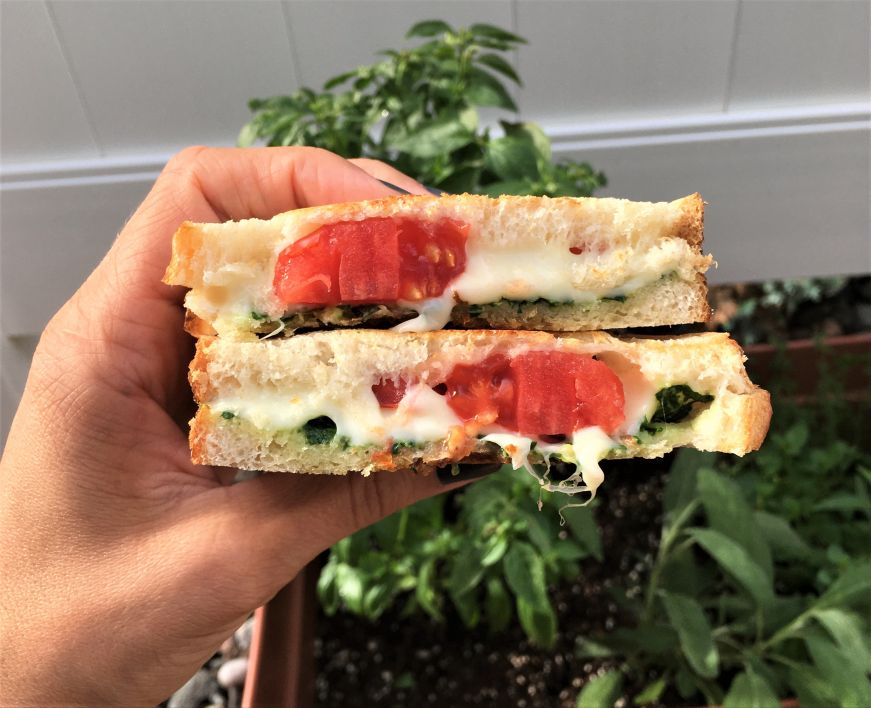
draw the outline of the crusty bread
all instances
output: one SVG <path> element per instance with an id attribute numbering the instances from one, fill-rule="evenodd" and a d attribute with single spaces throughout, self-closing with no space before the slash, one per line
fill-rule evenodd
<path id="1" fill-rule="evenodd" d="M 682 383 L 715 398 L 685 422 L 665 425 L 659 434 L 625 435 L 609 457 L 657 457 L 681 445 L 742 455 L 759 447 L 767 430 L 771 412 L 768 393 L 750 383 L 743 366 L 743 351 L 727 335 L 711 333 L 666 339 L 650 338 L 618 339 L 602 332 L 559 334 L 511 331 L 445 331 L 414 334 L 359 330 L 310 333 L 282 340 L 241 342 L 209 337 L 200 338 L 190 372 L 191 385 L 200 408 L 191 425 L 192 458 L 197 463 L 276 471 L 343 474 L 349 471 L 435 467 L 472 456 L 477 461 L 503 459 L 499 446 L 470 437 L 460 427 L 439 441 L 391 450 L 389 445 L 354 446 L 334 440 L 328 444 L 308 445 L 299 430 L 284 430 L 255 425 L 243 416 L 223 417 L 220 403 L 229 396 L 295 398 L 300 391 L 311 390 L 340 403 L 384 379 L 417 379 L 434 386 L 459 362 L 478 362 L 496 351 L 510 355 L 531 349 L 559 349 L 597 356 L 613 368 L 616 362 L 640 373 L 655 390 Z"/>
<path id="2" fill-rule="evenodd" d="M 637 276 L 640 262 L 654 269 L 661 264 L 660 278 L 641 283 L 636 291 L 627 292 L 625 303 L 606 295 L 578 297 L 576 303 L 514 302 L 523 298 L 502 295 L 512 302 L 470 307 L 459 296 L 451 318 L 455 325 L 526 329 L 579 330 L 687 323 L 709 319 L 703 273 L 712 261 L 701 253 L 704 203 L 698 193 L 667 203 L 634 202 L 618 199 L 522 197 L 490 198 L 469 194 L 438 197 L 410 196 L 302 209 L 281 214 L 268 221 L 253 219 L 222 224 L 183 223 L 174 236 L 172 258 L 164 279 L 166 283 L 191 288 L 185 301 L 192 314 L 188 330 L 197 335 L 213 332 L 229 337 L 249 338 L 287 314 L 271 285 L 278 255 L 287 246 L 325 224 L 376 217 L 411 217 L 429 220 L 452 218 L 470 225 L 467 249 L 482 247 L 498 249 L 541 248 L 548 253 L 563 253 L 571 268 L 571 286 L 579 293 L 605 293 L 616 291 Z M 591 257 L 573 259 L 570 250 L 580 243 Z M 306 328 L 320 323 L 316 310 Z M 332 321 L 331 327 L 354 323 Z M 260 321 L 250 318 L 252 312 L 261 317 Z"/>

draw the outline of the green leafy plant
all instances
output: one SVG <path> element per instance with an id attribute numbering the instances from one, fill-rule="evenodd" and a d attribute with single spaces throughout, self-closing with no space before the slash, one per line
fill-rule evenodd
<path id="1" fill-rule="evenodd" d="M 640 598 L 626 590 L 621 600 L 635 622 L 606 636 L 578 639 L 577 654 L 605 658 L 619 667 L 588 684 L 577 705 L 592 705 L 590 697 L 618 684 L 615 675 L 634 685 L 648 683 L 635 697 L 636 706 L 657 702 L 666 694 L 728 707 L 779 705 L 778 697 L 797 696 L 802 706 L 871 705 L 871 648 L 867 618 L 871 605 L 871 456 L 859 446 L 863 434 L 854 426 L 868 402 L 848 404 L 835 365 L 822 375 L 815 405 L 797 405 L 776 383 L 773 428 L 761 451 L 742 460 L 690 450 L 681 450 L 670 472 L 663 498 L 663 523 L 659 548 Z"/>
<path id="2" fill-rule="evenodd" d="M 468 628 L 483 623 L 493 631 L 503 630 L 516 617 L 531 641 L 547 647 L 555 642 L 558 621 L 547 588 L 561 579 L 577 578 L 581 573 L 580 560 L 590 556 L 601 559 L 601 543 L 590 507 L 562 508 L 566 527 L 560 527 L 560 509 L 566 504 L 565 497 L 541 491 L 541 512 L 533 501 L 540 487 L 533 477 L 507 469 L 479 482 L 451 500 L 459 507 L 453 511 L 445 497 L 425 500 L 341 541 L 332 550 L 318 582 L 319 599 L 328 615 L 342 609 L 375 620 L 394 603 L 403 603 L 403 614 L 421 612 L 441 622 L 449 610 L 456 613 Z"/>
<path id="3" fill-rule="evenodd" d="M 711 299 L 717 310 L 713 320 L 745 345 L 763 341 L 775 342 L 787 338 L 793 327 L 807 328 L 809 323 L 798 322 L 800 311 L 815 308 L 820 311 L 822 320 L 837 313 L 837 300 L 843 296 L 850 279 L 843 277 L 826 278 L 803 278 L 788 280 L 771 280 L 760 283 L 731 286 L 719 286 L 712 288 Z M 823 331 L 823 321 L 811 326 L 819 333 Z"/>
<path id="4" fill-rule="evenodd" d="M 505 80 L 521 85 L 521 80 L 505 56 L 526 40 L 493 25 L 477 24 L 458 30 L 441 21 L 431 20 L 414 24 L 406 38 L 424 40 L 419 46 L 401 50 L 384 50 L 382 61 L 345 72 L 327 81 L 320 93 L 304 87 L 290 95 L 249 101 L 253 116 L 240 132 L 238 143 L 244 147 L 259 141 L 271 146 L 305 145 L 325 148 L 347 157 L 369 157 L 386 161 L 424 183 L 445 191 L 490 194 L 527 194 L 557 196 L 588 196 L 607 182 L 604 175 L 583 162 L 554 163 L 549 140 L 535 123 L 501 121 L 503 136 L 492 137 L 488 128 L 480 126 L 479 107 L 518 112 Z"/>

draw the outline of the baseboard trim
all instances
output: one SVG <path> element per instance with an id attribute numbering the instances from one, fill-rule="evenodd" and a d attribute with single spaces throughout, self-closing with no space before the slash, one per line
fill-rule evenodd
<path id="1" fill-rule="evenodd" d="M 793 136 L 836 132 L 871 131 L 871 102 L 852 102 L 817 106 L 790 108 L 774 108 L 653 118 L 588 122 L 580 124 L 563 121 L 541 121 L 542 127 L 551 139 L 555 154 L 699 142 Z M 0 190 L 5 191 L 128 182 L 148 182 L 154 179 L 176 150 L 170 150 L 151 153 L 126 155 L 111 157 L 7 164 L 0 166 Z"/>

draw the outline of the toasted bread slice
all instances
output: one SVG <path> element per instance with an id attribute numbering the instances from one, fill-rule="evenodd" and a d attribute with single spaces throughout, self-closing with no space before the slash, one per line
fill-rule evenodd
<path id="1" fill-rule="evenodd" d="M 437 330 L 449 322 L 456 326 L 567 331 L 688 323 L 708 320 L 704 274 L 712 259 L 700 251 L 703 233 L 703 203 L 698 193 L 669 203 L 646 203 L 617 199 L 522 197 L 491 198 L 472 195 L 434 197 L 410 196 L 302 209 L 281 214 L 268 221 L 254 219 L 220 224 L 183 223 L 174 236 L 172 257 L 164 282 L 190 288 L 186 301 L 189 331 L 195 335 L 214 334 L 243 340 L 272 333 L 286 335 L 303 328 L 399 325 L 405 331 Z M 426 223 L 449 219 L 468 226 L 465 270 L 452 280 L 442 296 L 421 300 L 318 306 L 281 302 L 273 287 L 276 265 L 286 247 L 326 225 L 372 218 L 410 219 Z M 378 253 L 372 253 L 372 269 L 379 268 Z"/>
<path id="2" fill-rule="evenodd" d="M 752 384 L 745 373 L 741 348 L 726 335 L 711 333 L 665 339 L 649 338 L 618 339 L 602 332 L 560 334 L 520 331 L 447 331 L 412 334 L 359 330 L 313 333 L 263 342 L 243 342 L 207 337 L 199 339 L 189 378 L 199 406 L 190 434 L 192 457 L 196 463 L 275 471 L 339 474 L 408 468 L 428 469 L 464 460 L 491 461 L 511 459 L 518 464 L 554 456 L 577 462 L 586 483 L 593 453 L 599 458 L 657 457 L 681 445 L 742 455 L 759 447 L 767 431 L 771 410 L 768 393 Z M 573 444 L 548 444 L 502 431 L 479 428 L 459 420 L 442 397 L 434 389 L 458 363 L 476 363 L 497 352 L 512 358 L 527 351 L 560 350 L 596 357 L 621 378 L 626 399 L 624 424 L 609 437 L 596 427 L 575 434 Z M 656 423 L 657 393 L 687 385 L 701 400 L 687 407 L 683 419 Z M 386 380 L 418 382 L 393 412 L 380 408 L 371 387 Z"/>

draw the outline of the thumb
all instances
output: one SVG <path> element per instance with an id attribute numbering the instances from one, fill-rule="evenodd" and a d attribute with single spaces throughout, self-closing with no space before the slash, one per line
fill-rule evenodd
<path id="1" fill-rule="evenodd" d="M 269 473 L 227 489 L 229 510 L 247 530 L 244 535 L 234 537 L 233 543 L 243 544 L 231 555 L 246 558 L 247 570 L 271 596 L 294 577 L 304 565 L 338 541 L 404 507 L 421 500 L 461 486 L 466 482 L 447 484 L 440 482 L 436 474 L 426 474 L 404 471 L 375 473 L 368 477 L 353 472 L 345 476 Z"/>
<path id="2" fill-rule="evenodd" d="M 367 477 L 357 473 L 342 475 L 282 474 L 269 473 L 233 487 L 239 513 L 256 514 L 254 533 L 261 536 L 260 541 L 299 558 L 300 566 L 339 540 L 410 504 L 450 489 L 439 481 L 436 475 L 404 470 L 395 472 L 377 472 Z"/>

